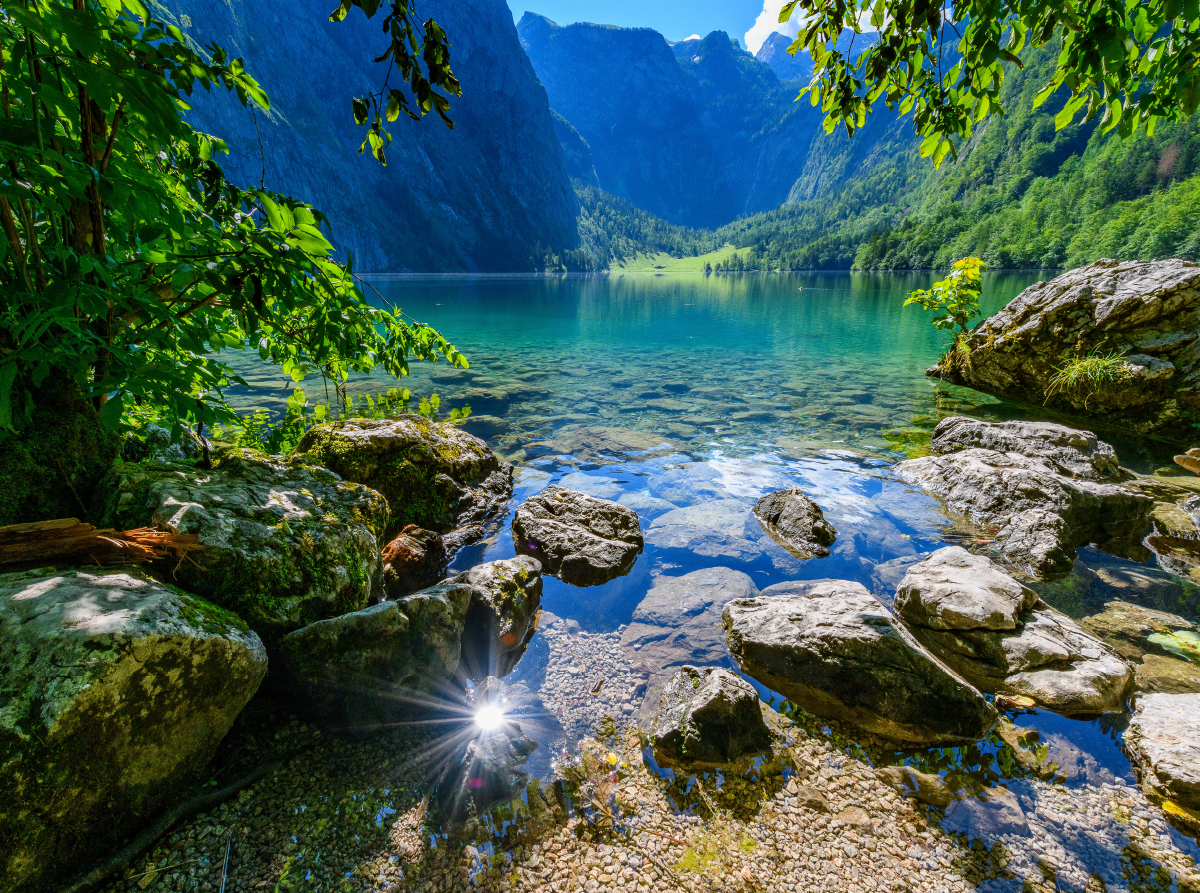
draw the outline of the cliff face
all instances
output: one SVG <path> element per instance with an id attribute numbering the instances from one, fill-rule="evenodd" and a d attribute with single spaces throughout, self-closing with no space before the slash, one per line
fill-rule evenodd
<path id="1" fill-rule="evenodd" d="M 784 201 L 803 163 L 821 118 L 808 107 L 793 102 L 795 90 L 782 84 L 771 69 L 742 50 L 722 32 L 671 46 L 657 31 L 578 23 L 563 28 L 543 16 L 526 13 L 518 25 L 521 40 L 555 110 L 564 117 L 589 145 L 600 187 L 672 222 L 703 227 L 720 225 L 744 214 L 770 209 Z"/>
<path id="2" fill-rule="evenodd" d="M 380 89 L 388 66 L 371 62 L 385 47 L 379 18 L 369 22 L 357 8 L 341 24 L 328 24 L 329 0 L 296 0 L 288 5 L 245 1 L 167 0 L 155 10 L 202 46 L 212 40 L 241 57 L 272 98 L 272 112 L 254 117 L 231 97 L 197 94 L 189 117 L 197 127 L 226 139 L 232 154 L 218 159 L 233 182 L 265 185 L 314 204 L 329 216 L 334 244 L 354 255 L 356 269 L 384 271 L 502 271 L 528 269 L 534 243 L 563 250 L 577 245 L 577 206 L 546 96 L 521 46 L 505 0 L 484 0 L 468 5 L 444 0 L 431 0 L 421 10 L 444 26 L 451 42 L 452 66 L 462 85 L 464 96 L 452 101 L 452 131 L 433 115 L 418 123 L 402 118 L 393 124 L 386 169 L 358 149 L 365 133 L 351 118 L 350 97 Z"/>
<path id="3" fill-rule="evenodd" d="M 756 59 L 770 67 L 781 81 L 800 79 L 806 81 L 812 76 L 813 66 L 811 56 L 804 50 L 794 56 L 787 54 L 787 48 L 792 44 L 792 39 L 773 31 L 763 43 L 755 55 Z"/>

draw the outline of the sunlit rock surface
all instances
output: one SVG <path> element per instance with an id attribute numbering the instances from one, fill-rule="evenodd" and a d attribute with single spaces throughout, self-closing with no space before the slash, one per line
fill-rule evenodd
<path id="1" fill-rule="evenodd" d="M 736 674 L 721 668 L 684 666 L 677 671 L 661 692 L 659 707 L 649 734 L 659 763 L 676 764 L 727 765 L 744 756 L 763 752 L 770 747 L 770 733 L 763 719 L 760 698 L 752 686 Z"/>
<path id="2" fill-rule="evenodd" d="M 632 508 L 553 485 L 524 502 L 516 511 L 512 524 L 514 543 L 518 552 L 528 554 L 541 561 L 545 570 L 574 585 L 597 585 L 627 572 L 643 547 L 643 538 L 637 514 Z"/>
<path id="3" fill-rule="evenodd" d="M 725 605 L 723 621 L 730 652 L 742 671 L 814 714 L 840 720 L 893 740 L 924 744 L 971 741 L 986 736 L 997 716 L 995 709 L 970 685 L 938 661 L 861 584 L 845 581 L 825 581 L 810 586 L 805 593 L 740 599 Z"/>
<path id="4" fill-rule="evenodd" d="M 160 560 L 155 567 L 185 588 L 236 612 L 269 641 L 308 623 L 363 608 L 379 584 L 381 539 L 388 520 L 387 503 L 379 493 L 363 485 L 345 481 L 324 467 L 241 449 L 228 451 L 213 470 L 163 464 L 123 464 L 116 468 L 102 489 L 105 523 L 123 530 L 149 526 L 198 536 L 203 549 L 182 560 L 172 555 Z"/>
<path id="5" fill-rule="evenodd" d="M 0 818 L 0 886 L 7 890 L 46 889 L 85 869 L 180 799 L 198 776 L 267 672 L 267 654 L 260 640 L 235 615 L 132 570 L 45 569 L 0 575 Z"/>
<path id="6" fill-rule="evenodd" d="M 1193 832 L 1200 831 L 1200 694 L 1148 694 L 1139 697 L 1126 736 L 1127 743 L 1143 758 L 1142 784 L 1152 802 L 1171 801 L 1196 813 L 1192 816 L 1176 814 Z"/>
<path id="7" fill-rule="evenodd" d="M 1112 424 L 1130 424 L 1140 431 L 1165 430 L 1188 433 L 1200 414 L 1200 265 L 1182 260 L 1124 261 L 1102 260 L 1028 287 L 1002 310 L 975 327 L 967 339 L 971 361 L 964 366 L 943 360 L 928 373 L 995 395 L 1035 405 L 1046 405 L 1101 418 Z M 1121 373 L 1101 381 L 1061 388 L 1051 386 L 1057 371 L 1071 360 L 1090 356 L 1122 356 Z"/>

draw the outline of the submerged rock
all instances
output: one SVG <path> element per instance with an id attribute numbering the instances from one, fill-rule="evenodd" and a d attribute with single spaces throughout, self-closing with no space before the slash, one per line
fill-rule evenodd
<path id="1" fill-rule="evenodd" d="M 314 621 L 361 609 L 380 584 L 380 535 L 387 524 L 388 510 L 382 495 L 364 486 L 343 481 L 327 469 L 246 450 L 231 450 L 212 471 L 161 464 L 118 466 L 104 487 L 104 525 L 125 529 L 149 526 L 198 536 L 203 549 L 180 561 L 174 557 L 162 558 L 155 567 L 185 588 L 236 612 L 269 641 Z"/>
<path id="2" fill-rule="evenodd" d="M 1192 811 L 1200 810 L 1200 694 L 1148 694 L 1139 697 L 1124 740 L 1141 758 L 1139 768 L 1143 787 L 1149 799 L 1160 804 L 1170 800 Z M 1192 831 L 1200 830 L 1200 821 L 1193 820 Z"/>
<path id="3" fill-rule="evenodd" d="M 762 715 L 761 702 L 755 689 L 741 678 L 725 669 L 682 666 L 661 691 L 659 708 L 650 732 L 656 758 L 665 765 L 690 764 L 717 766 L 733 763 L 743 756 L 761 753 L 769 749 L 771 737 Z"/>
<path id="4" fill-rule="evenodd" d="M 820 558 L 830 555 L 829 548 L 836 540 L 837 532 L 833 525 L 826 520 L 820 507 L 797 487 L 770 493 L 757 500 L 753 510 L 767 532 L 791 553 L 799 558 Z"/>
<path id="5" fill-rule="evenodd" d="M 267 670 L 267 655 L 259 638 L 231 613 L 158 582 L 133 569 L 93 570 L 43 568 L 35 571 L 0 575 L 0 803 L 0 886 L 7 890 L 52 888 L 137 832 L 195 782 L 235 719 L 257 689 Z"/>
<path id="6" fill-rule="evenodd" d="M 1194 625 L 1180 616 L 1124 601 L 1117 600 L 1106 603 L 1104 611 L 1080 620 L 1081 625 L 1102 640 L 1122 657 L 1135 663 L 1135 687 L 1141 691 L 1180 694 L 1200 691 L 1200 666 L 1192 660 L 1200 660 L 1200 638 Z"/>
<path id="7" fill-rule="evenodd" d="M 278 644 L 281 673 L 293 687 L 308 693 L 318 709 L 383 716 L 404 712 L 446 689 L 449 683 L 508 674 L 536 630 L 535 616 L 540 605 L 541 585 L 540 567 L 534 558 L 520 557 L 484 564 L 397 601 L 389 601 L 331 619 L 315 622 L 284 637 Z"/>
<path id="8" fill-rule="evenodd" d="M 1090 432 L 1076 430 L 1057 423 L 1024 421 L 986 422 L 966 417 L 949 417 L 939 422 L 934 431 L 931 447 L 934 455 L 945 455 L 959 450 L 977 448 L 1041 459 L 1058 474 L 1088 480 L 1100 480 L 1123 477 L 1115 449 Z"/>
<path id="9" fill-rule="evenodd" d="M 344 478 L 373 488 L 385 496 L 391 513 L 387 533 L 393 535 L 411 523 L 443 534 L 451 529 L 481 522 L 506 502 L 512 495 L 512 465 L 498 459 L 483 441 L 448 422 L 435 423 L 420 415 L 410 414 L 383 420 L 352 419 L 315 426 L 305 433 L 295 450 L 295 455 L 328 468 Z"/>
<path id="10" fill-rule="evenodd" d="M 844 580 L 814 584 L 805 594 L 767 596 L 731 601 L 724 607 L 723 618 L 729 649 L 742 671 L 814 714 L 849 723 L 886 738 L 918 744 L 965 742 L 985 737 L 998 715 L 977 690 L 936 660 L 862 585 Z"/>
<path id="11" fill-rule="evenodd" d="M 384 547 L 381 555 L 384 593 L 387 599 L 396 600 L 433 584 L 442 579 L 448 560 L 447 550 L 440 534 L 420 528 L 415 525 L 410 525 Z"/>
<path id="12" fill-rule="evenodd" d="M 1154 501 L 1148 496 L 1117 485 L 1077 476 L 1088 467 L 1105 466 L 1107 453 L 1098 441 L 1089 453 L 1062 441 L 1071 439 L 1062 431 L 1056 444 L 1034 435 L 1018 438 L 1004 430 L 992 433 L 1009 448 L 1008 453 L 974 446 L 954 452 L 903 461 L 894 467 L 897 477 L 944 501 L 949 510 L 996 536 L 1006 560 L 1036 575 L 1046 577 L 1068 573 L 1075 559 L 1074 548 L 1094 542 L 1119 554 L 1145 552 L 1135 540 L 1149 521 Z M 966 429 L 975 440 L 990 436 L 988 423 L 976 423 Z M 935 443 L 941 430 L 952 433 L 962 427 L 955 424 L 942 428 L 950 419 L 935 428 Z M 1090 443 L 1087 432 L 1076 432 L 1081 441 Z M 943 448 L 954 449 L 953 440 L 942 440 Z M 1059 472 L 1058 468 L 1076 469 L 1069 476 Z"/>
<path id="13" fill-rule="evenodd" d="M 541 561 L 546 572 L 559 576 L 567 583 L 584 586 L 601 584 L 627 572 L 643 548 L 643 539 L 637 514 L 633 509 L 575 491 L 552 485 L 535 496 L 529 498 L 517 509 L 512 524 L 514 542 L 517 552 L 531 555 Z"/>
<path id="14" fill-rule="evenodd" d="M 1200 265 L 1176 259 L 1159 261 L 1100 261 L 1027 288 L 1000 311 L 979 324 L 968 336 L 969 362 L 958 362 L 951 353 L 926 373 L 994 395 L 1033 405 L 1046 405 L 1105 419 L 1108 423 L 1131 425 L 1139 432 L 1164 429 L 1191 433 L 1191 425 L 1200 420 Z M 1075 387 L 1054 387 L 1055 374 L 1070 361 L 1090 357 L 1118 357 L 1114 373 L 1101 380 L 1083 381 Z"/>
<path id="15" fill-rule="evenodd" d="M 895 610 L 921 642 L 950 667 L 984 692 L 1029 697 L 1052 710 L 1069 715 L 1121 711 L 1132 684 L 1134 672 L 1128 665 L 1070 619 L 1041 602 L 1035 593 L 1004 573 L 994 562 L 958 547 L 946 547 L 909 569 L 896 594 Z"/>

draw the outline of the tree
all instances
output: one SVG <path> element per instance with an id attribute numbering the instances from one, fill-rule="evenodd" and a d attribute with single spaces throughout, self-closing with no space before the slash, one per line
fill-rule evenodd
<path id="1" fill-rule="evenodd" d="M 1035 105 L 1042 105 L 1064 85 L 1071 94 L 1054 120 L 1059 130 L 1082 114 L 1087 122 L 1100 115 L 1099 127 L 1128 136 L 1143 125 L 1151 135 L 1157 119 L 1185 120 L 1200 108 L 1200 0 L 1129 0 L 1119 3 L 1084 0 L 970 0 L 948 7 L 940 0 L 793 0 L 781 9 L 780 23 L 799 15 L 803 23 L 788 53 L 809 50 L 814 62 L 814 76 L 805 92 L 826 111 L 825 128 L 830 132 L 840 121 L 852 135 L 879 101 L 903 114 L 912 110 L 915 130 L 922 138 L 919 151 L 939 165 L 948 154 L 955 159 L 959 143 L 970 138 L 976 124 L 991 116 L 1005 114 L 999 97 L 1006 64 L 1020 66 L 1022 48 L 1058 42 L 1059 52 L 1054 74 L 1037 95 Z M 845 28 L 859 33 L 868 21 L 879 37 L 853 59 L 853 48 L 840 52 L 834 44 Z"/>
<path id="2" fill-rule="evenodd" d="M 107 427 L 116 428 L 129 402 L 150 402 L 183 424 L 232 418 L 221 389 L 240 380 L 223 360 L 222 351 L 250 347 L 298 381 L 315 372 L 342 383 L 349 374 L 379 367 L 396 376 L 407 373 L 409 356 L 466 365 L 465 359 L 434 329 L 405 319 L 397 309 L 373 307 L 358 288 L 350 265 L 334 262 L 320 211 L 292 198 L 227 182 L 217 162 L 223 143 L 192 129 L 182 117 L 194 88 L 234 90 L 243 104 L 270 105 L 259 85 L 217 45 L 207 47 L 208 61 L 188 48 L 180 31 L 154 20 L 140 0 L 26 0 L 7 6 L 0 18 L 0 283 L 0 441 L 28 427 L 47 384 L 63 384 L 99 411 Z M 390 55 L 416 84 L 414 117 L 430 106 L 443 115 L 447 107 L 421 89 L 421 83 L 445 84 L 444 33 L 426 22 L 426 67 L 396 58 L 395 41 L 405 33 L 407 3 L 392 3 Z"/>

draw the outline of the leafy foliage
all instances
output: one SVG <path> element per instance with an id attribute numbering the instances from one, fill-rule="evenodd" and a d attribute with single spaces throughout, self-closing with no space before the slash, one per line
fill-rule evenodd
<path id="1" fill-rule="evenodd" d="M 1143 125 L 1151 136 L 1159 118 L 1183 122 L 1200 108 L 1200 71 L 1194 62 L 1200 46 L 1200 2 L 1196 0 L 1133 0 L 1120 4 L 1099 4 L 1084 0 L 967 0 L 948 9 L 938 0 L 790 0 L 778 15 L 782 23 L 798 12 L 803 24 L 789 54 L 806 48 L 813 57 L 814 75 L 805 91 L 826 112 L 825 129 L 830 132 L 840 121 L 852 135 L 879 101 L 902 114 L 912 111 L 914 128 L 922 140 L 918 151 L 937 165 L 948 155 L 956 159 L 959 145 L 973 136 L 977 123 L 1005 113 L 1007 106 L 1001 94 L 1007 66 L 1022 67 L 1021 50 L 1058 44 L 1054 70 L 1033 97 L 1035 106 L 1044 103 L 1064 85 L 1071 95 L 1053 121 L 1057 130 L 1071 124 L 1082 112 L 1085 123 L 1097 117 L 1104 133 L 1115 128 L 1126 138 Z M 856 57 L 837 47 L 843 28 L 860 33 L 867 20 L 879 36 Z"/>
<path id="2" fill-rule="evenodd" d="M 1057 394 L 1085 394 L 1085 407 L 1087 398 L 1106 385 L 1129 381 L 1134 375 L 1120 350 L 1104 354 L 1097 350 L 1085 356 L 1072 358 L 1061 367 L 1055 367 L 1055 373 L 1050 379 L 1046 388 L 1046 400 Z"/>
<path id="3" fill-rule="evenodd" d="M 949 276 L 937 282 L 928 290 L 920 289 L 912 291 L 904 302 L 904 306 L 915 304 L 937 313 L 932 324 L 939 330 L 952 330 L 957 326 L 961 335 L 969 332 L 968 322 L 980 312 L 980 298 L 982 286 L 982 274 L 987 265 L 978 258 L 968 257 L 955 262 Z"/>
<path id="4" fill-rule="evenodd" d="M 461 86 L 451 70 L 449 44 L 444 30 L 432 19 L 422 21 L 417 17 L 413 0 L 390 0 L 381 26 L 389 41 L 384 53 L 373 61 L 390 63 L 389 77 L 378 91 L 352 100 L 352 111 L 357 124 L 369 127 L 359 151 L 364 151 L 369 146 L 374 157 L 382 164 L 386 164 L 386 149 L 392 138 L 384 123 L 393 122 L 403 113 L 416 121 L 433 110 L 451 128 L 454 122 L 448 117 L 450 106 L 449 95 L 461 96 Z M 353 7 L 358 7 L 370 19 L 384 6 L 383 0 L 339 0 L 339 5 L 329 17 L 332 22 L 343 21 Z M 398 71 L 409 90 L 389 85 L 392 67 Z"/>
<path id="5" fill-rule="evenodd" d="M 405 319 L 397 309 L 372 307 L 357 286 L 351 267 L 333 262 L 321 212 L 285 196 L 229 184 L 214 159 L 224 144 L 191 128 L 181 117 L 194 87 L 232 89 L 243 102 L 268 108 L 268 99 L 254 80 L 217 45 L 207 47 L 208 62 L 188 47 L 178 29 L 153 20 L 140 0 L 32 0 L 8 7 L 0 21 L 0 140 L 7 164 L 0 170 L 0 279 L 5 297 L 0 312 L 0 438 L 28 426 L 41 387 L 65 380 L 98 409 L 107 425 L 115 428 L 127 403 L 160 405 L 171 419 L 201 424 L 235 420 L 220 391 L 236 378 L 220 353 L 249 346 L 298 381 L 317 373 L 342 383 L 350 373 L 380 366 L 395 376 L 407 373 L 409 357 L 467 362 L 435 329 Z"/>

